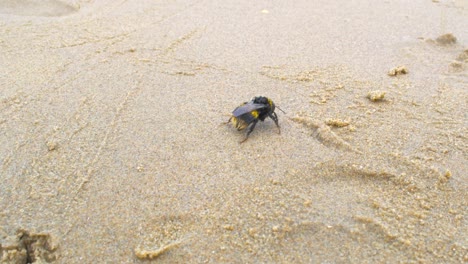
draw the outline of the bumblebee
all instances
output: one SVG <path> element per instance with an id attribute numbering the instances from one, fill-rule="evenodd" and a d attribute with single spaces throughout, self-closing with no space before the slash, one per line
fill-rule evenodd
<path id="1" fill-rule="evenodd" d="M 245 138 L 239 143 L 245 142 L 248 138 L 250 134 L 254 129 L 259 120 L 263 122 L 269 116 L 275 123 L 278 128 L 278 133 L 280 133 L 280 127 L 278 121 L 278 117 L 275 111 L 276 106 L 271 99 L 261 96 L 252 98 L 250 102 L 245 102 L 233 110 L 231 118 L 225 123 L 229 123 L 232 121 L 235 128 L 239 131 L 243 130 L 246 128 L 248 128 Z M 283 113 L 285 112 L 278 107 Z"/>

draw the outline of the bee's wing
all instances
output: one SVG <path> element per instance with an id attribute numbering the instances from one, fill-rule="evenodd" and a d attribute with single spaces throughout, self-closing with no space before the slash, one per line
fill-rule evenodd
<path id="1" fill-rule="evenodd" d="M 248 103 L 238 107 L 232 112 L 233 116 L 238 117 L 247 113 L 249 113 L 255 110 L 261 109 L 267 107 L 265 104 L 258 104 L 252 103 Z"/>

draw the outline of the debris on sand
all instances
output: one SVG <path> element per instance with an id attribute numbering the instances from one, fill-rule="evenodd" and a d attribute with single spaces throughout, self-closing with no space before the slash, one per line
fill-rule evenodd
<path id="1" fill-rule="evenodd" d="M 382 101 L 384 99 L 386 92 L 384 91 L 377 90 L 375 91 L 371 91 L 367 94 L 367 98 L 372 101 L 374 102 L 378 101 Z"/>
<path id="2" fill-rule="evenodd" d="M 58 145 L 57 143 L 52 141 L 48 141 L 46 144 L 49 151 L 52 151 L 57 149 Z"/>
<path id="3" fill-rule="evenodd" d="M 468 62 L 468 49 L 465 50 L 459 54 L 459 56 L 457 58 L 458 61 L 467 62 Z"/>
<path id="4" fill-rule="evenodd" d="M 439 36 L 436 40 L 436 43 L 440 45 L 450 45 L 455 44 L 457 40 L 455 36 L 453 34 L 449 33 Z"/>
<path id="5" fill-rule="evenodd" d="M 326 119 L 325 122 L 326 125 L 336 127 L 344 127 L 349 125 L 350 123 L 350 122 L 346 120 L 337 119 L 329 118 L 331 119 Z"/>
<path id="6" fill-rule="evenodd" d="M 57 258 L 56 251 L 58 246 L 52 236 L 47 233 L 34 233 L 23 229 L 19 229 L 16 234 L 16 235 L 0 238 L 0 263 L 47 263 L 54 262 Z"/>
<path id="7" fill-rule="evenodd" d="M 389 76 L 395 76 L 405 74 L 409 73 L 408 72 L 408 68 L 407 70 L 406 66 L 397 66 L 399 67 L 392 68 L 388 73 Z"/>
<path id="8" fill-rule="evenodd" d="M 155 259 L 169 250 L 178 246 L 183 242 L 179 241 L 176 241 L 171 243 L 170 243 L 159 248 L 160 249 L 152 250 L 143 250 L 139 248 L 135 248 L 135 255 L 140 259 L 149 259 L 147 260 Z"/>

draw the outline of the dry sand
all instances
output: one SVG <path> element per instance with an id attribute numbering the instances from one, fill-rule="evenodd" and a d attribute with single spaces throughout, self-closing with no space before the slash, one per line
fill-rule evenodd
<path id="1" fill-rule="evenodd" d="M 467 68 L 468 21 L 466 1 L 234 1 L 58 1 L 8 0 L 0 2 L 0 259 L 5 263 L 47 262 L 60 263 L 148 263 L 145 259 L 165 263 L 318 263 L 380 263 L 385 262 L 468 263 Z M 246 143 L 238 144 L 245 134 L 229 126 L 220 126 L 237 105 L 258 94 L 272 98 L 288 114 L 278 113 L 282 132 L 279 136 L 272 119 L 259 124 Z M 405 65 L 405 74 L 388 75 L 389 70 Z"/>

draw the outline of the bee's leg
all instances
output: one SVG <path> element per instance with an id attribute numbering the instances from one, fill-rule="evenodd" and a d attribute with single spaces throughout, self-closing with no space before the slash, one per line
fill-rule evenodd
<path id="1" fill-rule="evenodd" d="M 248 132 L 247 130 L 246 137 L 239 143 L 241 143 L 245 142 L 248 138 L 250 134 L 254 129 L 258 121 L 258 119 L 254 121 L 253 122 L 248 128 Z"/>
<path id="2" fill-rule="evenodd" d="M 227 122 L 223 122 L 219 125 L 225 125 L 230 123 L 232 118 L 232 115 Z"/>
<path id="3" fill-rule="evenodd" d="M 281 134 L 280 126 L 279 126 L 277 114 L 274 112 L 270 114 L 269 113 L 269 118 L 270 116 L 271 120 L 272 118 L 278 128 L 278 133 Z"/>

